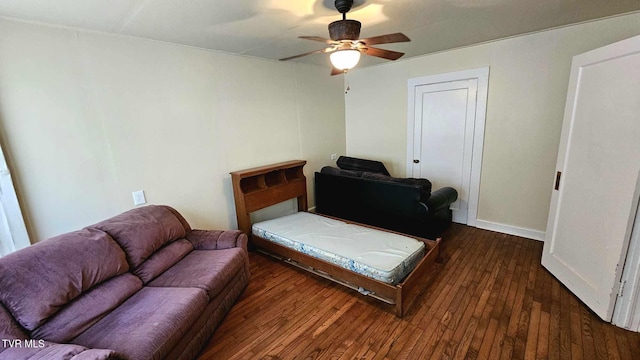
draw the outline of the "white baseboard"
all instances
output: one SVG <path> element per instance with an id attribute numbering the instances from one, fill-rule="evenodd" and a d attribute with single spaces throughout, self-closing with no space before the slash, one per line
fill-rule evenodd
<path id="1" fill-rule="evenodd" d="M 487 230 L 494 231 L 502 233 L 526 238 L 540 241 L 544 241 L 545 237 L 545 232 L 543 231 L 536 230 L 508 225 L 493 222 L 477 219 L 476 222 L 476 227 Z"/>

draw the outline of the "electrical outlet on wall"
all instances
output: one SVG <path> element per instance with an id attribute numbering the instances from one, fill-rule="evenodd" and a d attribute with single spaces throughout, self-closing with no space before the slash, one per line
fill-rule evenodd
<path id="1" fill-rule="evenodd" d="M 330 159 L 333 160 L 337 160 L 338 157 L 337 154 L 331 154 Z"/>
<path id="2" fill-rule="evenodd" d="M 145 195 L 143 190 L 138 190 L 140 191 L 136 191 L 132 192 L 133 199 L 134 201 L 134 205 L 141 205 L 146 203 L 146 200 Z"/>

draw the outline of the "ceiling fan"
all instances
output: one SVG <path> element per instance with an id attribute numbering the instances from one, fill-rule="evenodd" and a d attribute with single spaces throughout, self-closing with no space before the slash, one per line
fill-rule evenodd
<path id="1" fill-rule="evenodd" d="M 353 4 L 353 0 L 335 0 L 335 7 L 342 15 L 342 20 L 334 21 L 328 25 L 330 39 L 314 36 L 301 36 L 298 38 L 321 42 L 328 44 L 329 46 L 323 49 L 292 56 L 280 59 L 282 61 L 290 60 L 312 54 L 319 53 L 330 53 L 330 59 L 333 66 L 331 75 L 335 75 L 348 71 L 357 65 L 361 54 L 369 55 L 391 60 L 395 60 L 404 55 L 404 53 L 372 47 L 372 45 L 411 41 L 408 37 L 401 33 L 396 33 L 377 36 L 363 39 L 359 39 L 361 26 L 360 22 L 356 20 L 346 19 L 346 14 L 351 8 Z"/>

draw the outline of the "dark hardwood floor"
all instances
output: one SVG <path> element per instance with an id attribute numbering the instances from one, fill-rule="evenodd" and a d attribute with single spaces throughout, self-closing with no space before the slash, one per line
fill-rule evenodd
<path id="1" fill-rule="evenodd" d="M 442 252 L 443 261 L 425 280 L 424 290 L 402 320 L 395 316 L 393 307 L 326 280 L 260 254 L 250 253 L 252 271 L 251 282 L 201 354 L 199 359 L 489 359 L 640 359 L 640 334 L 621 329 L 600 320 L 540 265 L 542 246 L 541 242 L 454 224 L 443 237 Z"/>

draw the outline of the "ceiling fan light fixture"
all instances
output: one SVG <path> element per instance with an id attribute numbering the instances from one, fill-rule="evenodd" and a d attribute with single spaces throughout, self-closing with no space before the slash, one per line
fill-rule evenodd
<path id="1" fill-rule="evenodd" d="M 355 67 L 358 63 L 361 55 L 360 51 L 353 49 L 346 49 L 333 52 L 330 55 L 330 60 L 332 64 L 336 69 L 346 71 L 351 69 Z"/>
<path id="2" fill-rule="evenodd" d="M 326 48 L 283 58 L 280 61 L 290 60 L 317 53 L 330 54 L 330 61 L 333 67 L 330 75 L 336 75 L 347 71 L 355 67 L 359 62 L 361 54 L 367 55 L 389 60 L 396 60 L 405 54 L 401 52 L 374 47 L 371 45 L 386 44 L 411 41 L 408 37 L 401 33 L 393 33 L 360 39 L 361 22 L 351 19 L 346 19 L 346 14 L 354 4 L 354 0 L 323 0 L 325 7 L 328 2 L 333 1 L 336 8 L 342 15 L 342 19 L 330 23 L 328 27 L 330 39 L 326 39 L 318 36 L 299 36 L 299 38 L 324 43 Z M 359 6 L 366 0 L 357 0 Z"/>

